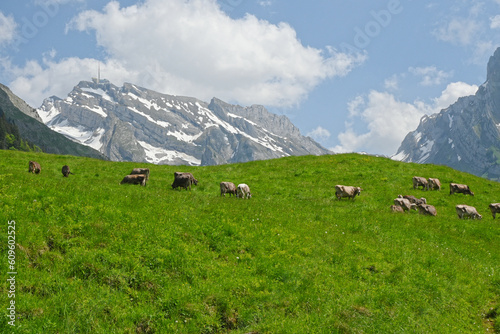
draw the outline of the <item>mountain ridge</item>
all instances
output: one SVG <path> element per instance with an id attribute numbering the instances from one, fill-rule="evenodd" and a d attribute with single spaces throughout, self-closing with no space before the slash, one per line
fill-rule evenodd
<path id="1" fill-rule="evenodd" d="M 487 67 L 487 80 L 480 86 L 475 95 L 468 96 L 459 98 L 455 103 L 435 114 L 422 117 L 419 125 L 416 130 L 411 132 L 406 136 L 393 159 L 408 162 L 440 164 L 444 165 L 479 176 L 495 180 L 500 180 L 500 48 L 490 57 Z"/>
<path id="2" fill-rule="evenodd" d="M 115 86 L 107 80 L 95 80 L 91 81 L 82 81 L 63 99 L 53 96 L 45 100 L 37 111 L 47 126 L 75 141 L 94 148 L 113 161 L 131 161 L 161 164 L 214 165 L 219 164 L 276 158 L 291 155 L 318 155 L 331 153 L 310 138 L 302 136 L 299 131 L 286 116 L 271 114 L 263 106 L 255 105 L 244 107 L 229 104 L 215 97 L 208 103 L 192 97 L 170 95 L 157 92 L 129 83 L 124 83 L 122 87 Z"/>

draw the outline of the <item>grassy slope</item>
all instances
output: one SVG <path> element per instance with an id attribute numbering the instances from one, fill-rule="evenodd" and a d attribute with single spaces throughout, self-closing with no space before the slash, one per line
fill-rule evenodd
<path id="1" fill-rule="evenodd" d="M 17 297 L 18 333 L 312 333 L 479 333 L 500 331 L 500 223 L 492 218 L 488 208 L 489 203 L 500 201 L 500 184 L 441 166 L 398 163 L 387 159 L 352 154 L 315 157 L 294 157 L 275 160 L 207 167 L 150 166 L 151 178 L 147 187 L 117 184 L 130 170 L 143 164 L 109 162 L 77 157 L 0 151 L 0 218 L 3 228 L 1 252 L 7 254 L 7 220 L 17 221 Z M 438 217 L 422 216 L 415 212 L 404 214 L 390 213 L 389 208 L 397 194 L 424 196 L 438 211 Z M 250 184 L 253 196 L 250 200 L 219 197 L 219 181 Z M 191 191 L 172 191 L 173 171 L 191 171 L 200 182 Z M 413 190 L 411 179 L 414 175 L 439 178 L 444 186 L 442 192 Z M 334 194 L 334 184 L 361 186 L 364 190 L 355 201 L 336 201 Z M 464 203 L 475 206 L 483 216 L 483 221 L 458 220 L 453 206 Z M 449 195 L 449 182 L 467 183 L 477 196 Z M 41 176 L 27 173 L 29 160 L 37 160 L 42 166 Z M 7 285 L 5 279 L 0 292 L 0 305 L 8 305 Z M 63 179 L 60 168 L 67 163 L 75 174 Z M 5 256 L 0 265 L 3 274 L 8 271 Z M 6 327 L 7 317 L 1 317 L 0 329 Z"/>

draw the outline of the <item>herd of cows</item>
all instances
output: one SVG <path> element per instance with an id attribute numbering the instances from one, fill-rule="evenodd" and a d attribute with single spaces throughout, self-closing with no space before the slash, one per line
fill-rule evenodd
<path id="1" fill-rule="evenodd" d="M 404 213 L 413 209 L 424 215 L 436 216 L 437 212 L 435 207 L 427 203 L 425 198 L 417 198 L 412 195 L 399 195 L 394 200 L 394 204 L 390 206 L 391 211 Z M 233 195 L 239 198 L 247 199 L 252 197 L 248 184 L 240 184 L 237 186 L 231 182 L 220 182 L 220 195 L 225 197 L 226 194 Z M 149 179 L 149 168 L 134 168 L 131 173 L 123 178 L 120 184 L 139 184 L 144 187 Z M 182 188 L 191 190 L 191 185 L 197 185 L 198 181 L 191 173 L 183 172 L 175 172 L 172 187 L 173 189 Z M 441 184 L 439 179 L 414 176 L 412 180 L 414 189 L 417 189 L 421 186 L 423 190 L 441 190 Z M 343 198 L 354 199 L 356 195 L 360 195 L 362 188 L 353 186 L 335 185 L 335 195 L 339 201 Z M 478 213 L 475 207 L 463 204 L 460 204 L 455 207 L 458 218 L 482 219 L 482 215 Z M 450 195 L 457 193 L 474 196 L 468 185 L 454 183 L 450 183 Z M 29 172 L 37 174 L 41 173 L 41 168 L 40 164 L 34 161 L 29 161 Z M 500 213 L 500 203 L 491 203 L 489 206 L 494 220 L 496 217 L 496 213 Z M 67 177 L 71 174 L 69 166 L 66 165 L 62 167 L 62 176 Z"/>
<path id="2" fill-rule="evenodd" d="M 419 214 L 436 216 L 437 212 L 435 207 L 427 203 L 426 198 L 417 198 L 412 195 L 398 195 L 398 197 L 394 199 L 394 204 L 390 206 L 391 211 L 404 213 L 413 209 L 418 210 Z M 414 176 L 412 180 L 413 182 L 413 188 L 417 190 L 421 185 L 423 190 L 441 190 L 441 184 L 439 180 L 440 179 L 432 178 L 427 179 L 422 177 Z M 457 215 L 461 219 L 465 218 L 478 219 L 482 219 L 482 215 L 478 213 L 475 207 L 463 204 L 460 204 L 455 207 Z M 340 200 L 343 196 L 353 200 L 356 195 L 360 195 L 361 189 L 360 187 L 356 187 L 340 185 L 336 185 L 335 187 L 336 193 L 336 197 Z M 450 183 L 450 195 L 457 193 L 474 196 L 468 185 L 454 183 Z M 496 218 L 496 213 L 500 212 L 500 203 L 491 203 L 489 206 L 494 219 Z"/>
<path id="3" fill-rule="evenodd" d="M 225 196 L 226 193 L 244 199 L 251 198 L 252 195 L 249 186 L 246 184 L 240 184 L 236 186 L 231 182 L 220 182 L 220 188 L 221 196 Z M 145 187 L 149 178 L 150 171 L 149 168 L 134 168 L 130 173 L 123 178 L 120 184 L 138 184 Z M 173 189 L 182 188 L 191 190 L 191 185 L 197 185 L 198 181 L 191 173 L 185 172 L 174 172 L 174 182 L 171 184 Z M 41 171 L 41 167 L 39 163 L 34 161 L 29 161 L 29 173 L 39 174 Z M 64 177 L 68 177 L 71 174 L 69 166 L 65 165 L 62 168 L 62 173 Z"/>

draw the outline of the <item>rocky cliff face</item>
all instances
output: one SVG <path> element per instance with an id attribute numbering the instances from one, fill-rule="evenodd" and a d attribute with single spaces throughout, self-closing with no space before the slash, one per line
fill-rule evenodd
<path id="1" fill-rule="evenodd" d="M 229 104 L 215 98 L 208 104 L 195 98 L 166 95 L 127 83 L 119 88 L 106 80 L 81 81 L 65 99 L 54 97 L 46 99 L 38 111 L 43 120 L 49 127 L 73 140 L 96 149 L 113 161 L 132 161 L 165 164 L 212 165 L 275 158 L 292 155 L 317 155 L 331 153 L 309 138 L 302 136 L 297 128 L 284 116 L 278 116 L 270 113 L 262 106 L 243 107 Z"/>
<path id="2" fill-rule="evenodd" d="M 500 180 L 500 47 L 490 59 L 487 68 L 487 81 L 478 90 L 475 95 L 461 98 L 456 103 L 436 114 L 422 118 L 417 129 L 406 136 L 393 159 L 410 162 L 440 164 L 473 174 L 495 180 Z"/>

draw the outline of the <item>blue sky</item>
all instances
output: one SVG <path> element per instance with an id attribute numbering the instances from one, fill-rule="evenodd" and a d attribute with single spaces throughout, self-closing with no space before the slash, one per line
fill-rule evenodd
<path id="1" fill-rule="evenodd" d="M 274 113 L 287 115 L 303 134 L 311 136 L 324 146 L 337 152 L 362 152 L 393 155 L 406 134 L 416 128 L 422 116 L 438 112 L 461 96 L 473 94 L 486 78 L 486 66 L 489 58 L 500 44 L 500 0 L 413 0 L 349 1 L 327 0 L 308 1 L 288 0 L 172 0 L 112 1 L 80 0 L 20 0 L 0 3 L 0 81 L 37 109 L 48 96 L 65 97 L 78 82 L 95 76 L 100 62 L 101 76 L 120 86 L 125 82 L 131 82 L 163 93 L 196 97 L 207 102 L 213 97 L 244 106 L 261 103 Z"/>

